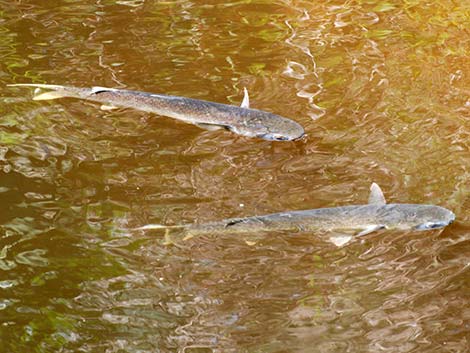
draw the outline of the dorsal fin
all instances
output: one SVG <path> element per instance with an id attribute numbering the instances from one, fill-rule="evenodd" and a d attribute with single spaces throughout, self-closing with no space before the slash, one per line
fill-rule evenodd
<path id="1" fill-rule="evenodd" d="M 241 108 L 245 108 L 249 109 L 249 104 L 250 106 L 249 99 L 249 95 L 247 90 L 245 86 L 244 88 L 244 97 L 241 104 Z"/>
<path id="2" fill-rule="evenodd" d="M 379 205 L 385 205 L 386 201 L 382 191 L 378 184 L 374 183 L 372 183 L 370 189 L 370 193 L 368 201 L 368 204 Z"/>

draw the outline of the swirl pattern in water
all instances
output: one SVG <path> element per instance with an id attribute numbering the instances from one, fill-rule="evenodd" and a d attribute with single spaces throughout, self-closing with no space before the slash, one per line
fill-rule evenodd
<path id="1" fill-rule="evenodd" d="M 0 139 L 0 193 L 2 197 L 0 261 L 1 350 L 7 352 L 417 352 L 465 352 L 469 346 L 470 312 L 468 308 L 469 274 L 470 92 L 468 28 L 470 10 L 466 2 L 308 1 L 107 1 L 27 1 L 2 3 L 0 15 L 1 94 Z M 163 232 L 139 232 L 131 229 L 150 223 L 174 225 L 297 210 L 363 203 L 373 180 L 382 186 L 389 202 L 437 204 L 456 212 L 457 222 L 442 232 L 376 232 L 338 249 L 313 233 L 278 232 L 240 236 L 203 236 L 167 246 Z M 247 86 L 252 107 L 288 117 L 305 127 L 307 138 L 297 142 L 275 142 L 251 139 L 216 131 L 207 131 L 170 119 L 132 110 L 103 111 L 94 103 L 66 99 L 44 103 L 31 101 L 30 93 L 5 86 L 18 83 L 54 83 L 81 87 L 98 86 L 128 88 L 238 105 Z"/>

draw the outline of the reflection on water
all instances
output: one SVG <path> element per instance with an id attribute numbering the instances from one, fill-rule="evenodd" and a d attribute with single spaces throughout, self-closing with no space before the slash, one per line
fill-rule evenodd
<path id="1" fill-rule="evenodd" d="M 341 351 L 394 352 L 465 351 L 469 345 L 470 312 L 467 308 L 469 284 L 468 242 L 470 115 L 468 44 L 469 7 L 463 2 L 356 2 L 253 1 L 215 2 L 214 1 L 105 1 L 3 2 L 0 17 L 1 92 L 0 117 L 0 196 L 2 200 L 0 258 L 1 351 L 212 352 L 337 352 Z M 181 224 L 289 210 L 364 203 L 372 180 L 382 185 L 389 202 L 435 203 L 454 210 L 458 222 L 441 233 L 377 233 L 338 249 L 313 234 L 274 233 L 247 238 L 206 236 L 168 247 L 160 232 L 144 233 L 130 230 L 146 223 Z M 244 85 L 250 90 L 251 106 L 292 118 L 304 126 L 308 135 L 303 141 L 278 143 L 242 138 L 222 131 L 210 132 L 177 121 L 130 110 L 102 111 L 94 104 L 76 100 L 33 102 L 29 92 L 5 87 L 8 83 L 33 81 L 81 86 L 100 85 L 179 95 L 239 105 Z"/>

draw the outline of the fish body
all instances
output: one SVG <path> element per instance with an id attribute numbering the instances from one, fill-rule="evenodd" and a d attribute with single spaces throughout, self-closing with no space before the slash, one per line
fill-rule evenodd
<path id="1" fill-rule="evenodd" d="M 361 232 L 368 229 L 409 230 L 419 230 L 441 228 L 452 222 L 456 217 L 448 210 L 439 206 L 418 204 L 399 204 L 367 205 L 357 205 L 284 212 L 252 217 L 230 219 L 202 224 L 193 224 L 185 226 L 185 232 L 190 236 L 211 233 L 252 233 L 266 231 L 313 231 L 326 232 L 347 230 Z"/>
<path id="2" fill-rule="evenodd" d="M 454 213 L 447 209 L 439 206 L 422 204 L 386 204 L 383 194 L 379 186 L 373 182 L 368 204 L 283 212 L 251 217 L 227 219 L 208 223 L 183 225 L 177 226 L 147 225 L 138 229 L 159 229 L 176 230 L 186 239 L 205 234 L 253 234 L 261 232 L 274 231 L 328 232 L 336 234 L 330 240 L 337 245 L 342 245 L 352 239 L 351 232 L 358 237 L 380 229 L 389 230 L 426 230 L 442 228 L 452 223 L 455 219 Z M 349 236 L 337 238 L 337 234 L 345 234 Z"/>
<path id="3" fill-rule="evenodd" d="M 108 106 L 131 108 L 173 118 L 208 129 L 223 128 L 247 137 L 257 137 L 268 140 L 295 140 L 300 138 L 305 134 L 302 126 L 294 121 L 269 112 L 249 108 L 249 99 L 246 90 L 244 99 L 241 107 L 202 100 L 183 97 L 156 94 L 138 91 L 126 90 L 102 87 L 83 88 L 43 84 L 13 84 L 12 86 L 24 86 L 52 90 L 48 92 L 38 94 L 32 99 L 37 100 L 45 100 L 70 97 L 103 103 Z"/>

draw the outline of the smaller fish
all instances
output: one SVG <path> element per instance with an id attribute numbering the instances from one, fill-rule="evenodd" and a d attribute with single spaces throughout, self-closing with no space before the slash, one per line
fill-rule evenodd
<path id="1" fill-rule="evenodd" d="M 103 103 L 101 109 L 106 110 L 118 107 L 131 108 L 172 118 L 196 125 L 204 129 L 213 130 L 222 128 L 243 136 L 261 138 L 266 140 L 287 141 L 300 139 L 304 134 L 303 126 L 294 121 L 269 112 L 250 108 L 248 92 L 244 88 L 244 98 L 240 107 L 236 106 L 189 98 L 143 92 L 102 87 L 81 88 L 47 84 L 11 84 L 7 86 L 15 86 L 34 87 L 51 91 L 43 93 L 35 92 L 34 100 L 47 100 L 70 97 Z"/>
<path id="2" fill-rule="evenodd" d="M 368 204 L 362 205 L 354 205 L 306 210 L 284 212 L 244 218 L 235 218 L 200 224 L 191 224 L 172 226 L 168 226 L 157 224 L 149 224 L 135 229 L 143 230 L 156 229 L 164 229 L 169 240 L 170 231 L 177 232 L 185 239 L 204 234 L 253 234 L 258 232 L 279 231 L 326 232 L 334 233 L 329 240 L 338 246 L 346 244 L 356 236 L 362 236 L 381 229 L 409 231 L 418 230 L 426 230 L 444 228 L 455 220 L 455 214 L 449 210 L 439 206 L 422 204 L 386 204 L 385 198 L 381 189 L 375 182 L 371 184 Z"/>

